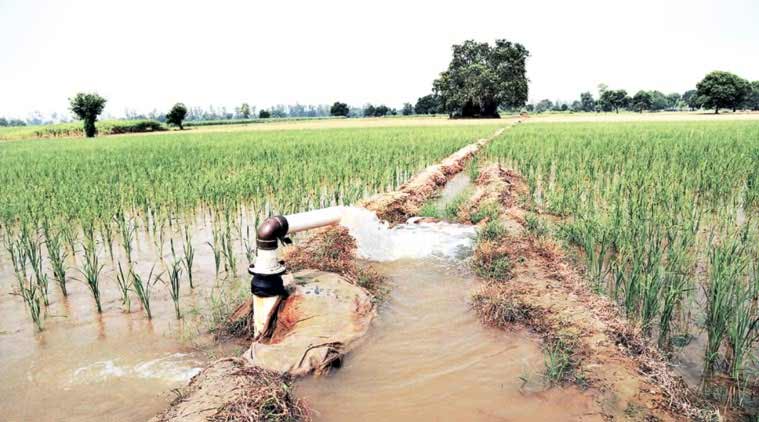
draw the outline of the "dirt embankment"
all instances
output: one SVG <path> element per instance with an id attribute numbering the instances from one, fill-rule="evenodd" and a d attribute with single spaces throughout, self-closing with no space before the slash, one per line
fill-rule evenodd
<path id="1" fill-rule="evenodd" d="M 589 290 L 576 269 L 571 266 L 560 248 L 548 237 L 531 234 L 526 228 L 527 210 L 520 206 L 520 197 L 527 192 L 526 186 L 519 174 L 495 164 L 483 169 L 477 183 L 477 191 L 461 213 L 470 214 L 488 207 L 499 210 L 497 216 L 507 230 L 494 242 L 480 242 L 475 255 L 498 256 L 498 252 L 508 257 L 508 276 L 488 282 L 473 296 L 473 306 L 485 323 L 500 326 L 522 324 L 542 335 L 547 345 L 560 344 L 566 349 L 573 367 L 569 378 L 596 391 L 598 403 L 605 418 L 613 420 L 701 420 L 712 413 L 696 393 L 688 389 L 684 381 L 670 371 L 663 356 L 621 316 L 615 304 Z"/>
<path id="2" fill-rule="evenodd" d="M 445 159 L 440 163 L 428 167 L 403 184 L 397 191 L 375 195 L 359 203 L 360 206 L 375 212 L 379 218 L 394 223 L 404 222 L 410 217 L 417 215 L 421 206 L 445 185 L 450 178 L 463 170 L 469 160 L 491 141 L 502 133 L 506 129 L 499 129 L 491 136 L 464 147 Z"/>

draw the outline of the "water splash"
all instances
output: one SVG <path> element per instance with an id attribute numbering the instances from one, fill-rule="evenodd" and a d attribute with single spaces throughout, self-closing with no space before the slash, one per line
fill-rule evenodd
<path id="1" fill-rule="evenodd" d="M 352 236 L 356 239 L 359 258 L 382 262 L 403 259 L 419 259 L 433 257 L 451 260 L 461 259 L 471 254 L 476 231 L 474 226 L 441 222 L 419 222 L 417 218 L 412 218 L 406 223 L 391 227 L 388 223 L 381 220 L 372 212 L 363 208 L 348 207 L 340 224 L 347 228 Z"/>
<path id="2" fill-rule="evenodd" d="M 176 383 L 189 381 L 195 375 L 202 371 L 200 367 L 192 366 L 200 363 L 193 360 L 187 361 L 187 354 L 181 353 L 176 353 L 132 365 L 119 363 L 119 359 L 99 361 L 77 369 L 73 372 L 70 382 L 72 384 L 82 384 L 94 382 L 101 382 L 111 378 L 128 378 L 157 379 Z"/>

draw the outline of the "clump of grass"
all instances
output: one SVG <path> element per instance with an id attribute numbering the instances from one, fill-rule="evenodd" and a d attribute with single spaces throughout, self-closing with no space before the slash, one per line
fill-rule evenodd
<path id="1" fill-rule="evenodd" d="M 543 219 L 533 213 L 530 213 L 525 216 L 525 227 L 528 233 L 534 236 L 539 237 L 543 237 L 549 234 L 549 230 L 547 225 Z"/>
<path id="2" fill-rule="evenodd" d="M 573 350 L 572 342 L 567 339 L 560 337 L 547 339 L 543 349 L 545 370 L 544 378 L 547 384 L 552 386 L 560 384 L 571 379 L 574 366 L 572 358 Z"/>
<path id="3" fill-rule="evenodd" d="M 507 233 L 505 227 L 497 220 L 491 220 L 477 233 L 476 245 L 474 254 L 471 264 L 474 271 L 478 276 L 490 280 L 495 280 L 504 281 L 511 278 L 512 263 L 508 247 Z"/>
<path id="4" fill-rule="evenodd" d="M 238 393 L 235 397 L 231 397 L 229 401 L 213 415 L 207 419 L 211 422 L 218 422 L 237 421 L 244 422 L 267 421 L 293 422 L 310 420 L 307 408 L 304 403 L 295 396 L 292 385 L 292 379 L 288 376 L 279 373 L 254 366 L 247 366 L 241 365 L 233 375 L 246 387 L 237 389 Z"/>
<path id="5" fill-rule="evenodd" d="M 430 201 L 423 204 L 418 213 L 418 215 L 422 217 L 426 217 L 438 219 L 442 219 L 442 213 L 440 209 L 434 201 Z"/>
<path id="6" fill-rule="evenodd" d="M 488 221 L 485 226 L 480 229 L 477 234 L 477 243 L 483 242 L 500 240 L 505 237 L 506 233 L 506 229 L 497 219 L 493 219 Z"/>
<path id="7" fill-rule="evenodd" d="M 498 205 L 494 203 L 489 203 L 483 205 L 478 209 L 471 213 L 470 214 L 470 222 L 476 225 L 485 220 L 490 221 L 496 221 L 499 217 L 500 213 Z"/>

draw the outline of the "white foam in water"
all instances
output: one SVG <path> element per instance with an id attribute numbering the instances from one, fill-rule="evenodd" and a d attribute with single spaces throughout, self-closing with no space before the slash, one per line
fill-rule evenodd
<path id="1" fill-rule="evenodd" d="M 151 379 L 159 379 L 172 382 L 186 382 L 201 371 L 201 367 L 190 366 L 199 362 L 186 360 L 187 354 L 177 353 L 133 365 L 117 365 L 118 358 L 114 360 L 99 361 L 77 369 L 73 372 L 72 383 L 102 382 L 110 378 L 118 378 L 125 377 Z"/>
<path id="2" fill-rule="evenodd" d="M 352 236 L 356 239 L 359 257 L 374 261 L 390 261 L 402 259 L 418 259 L 430 257 L 436 257 L 446 259 L 459 259 L 471 251 L 476 231 L 473 226 L 440 222 L 421 222 L 415 223 L 418 219 L 413 217 L 409 222 L 391 227 L 386 222 L 382 221 L 372 212 L 363 208 L 348 207 L 340 224 L 347 228 Z"/>

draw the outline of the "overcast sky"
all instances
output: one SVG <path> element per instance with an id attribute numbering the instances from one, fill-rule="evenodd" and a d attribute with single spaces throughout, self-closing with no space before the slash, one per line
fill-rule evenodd
<path id="1" fill-rule="evenodd" d="M 117 117 L 128 107 L 139 111 L 164 110 L 179 100 L 191 106 L 224 105 L 232 107 L 244 101 L 260 107 L 281 103 L 320 104 L 341 100 L 357 106 L 369 102 L 398 106 L 430 92 L 432 80 L 449 64 L 451 45 L 467 39 L 486 41 L 503 38 L 524 44 L 532 54 L 528 64 L 530 99 L 575 100 L 583 90 L 595 91 L 599 82 L 633 93 L 639 89 L 657 89 L 665 92 L 690 90 L 708 70 L 729 70 L 751 80 L 759 80 L 759 1 L 755 0 L 515 1 L 438 0 L 434 1 L 313 1 L 69 0 L 0 0 L 0 115 L 25 117 L 34 109 L 45 113 L 66 111 L 68 97 L 79 91 L 95 90 L 108 99 L 106 112 Z"/>

